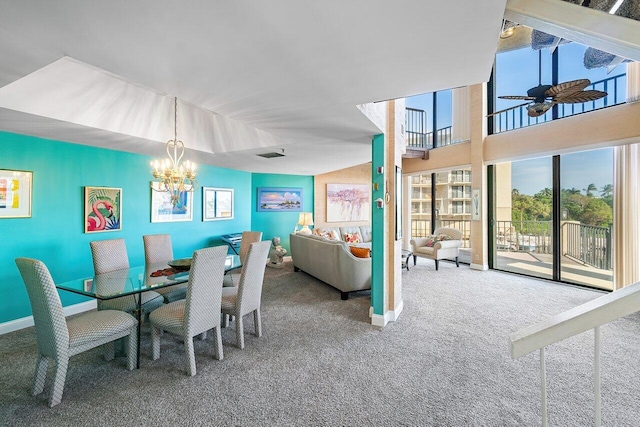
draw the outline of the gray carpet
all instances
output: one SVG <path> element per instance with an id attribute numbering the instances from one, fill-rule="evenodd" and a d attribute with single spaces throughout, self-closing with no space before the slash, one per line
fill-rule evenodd
<path id="1" fill-rule="evenodd" d="M 149 331 L 144 325 L 141 370 L 126 372 L 124 357 L 105 363 L 99 349 L 72 357 L 62 403 L 51 410 L 46 405 L 47 392 L 34 398 L 28 394 L 35 362 L 36 345 L 33 327 L 0 337 L 0 425 L 324 425 L 540 426 L 540 397 L 537 353 L 512 361 L 508 353 L 508 333 L 602 295 L 597 292 L 495 272 L 479 272 L 444 262 L 436 273 L 431 261 L 418 259 L 418 265 L 403 273 L 404 310 L 399 320 L 381 329 L 368 324 L 369 292 L 361 292 L 342 302 L 339 292 L 302 273 L 293 273 L 290 263 L 284 270 L 267 269 L 263 299 L 263 338 L 252 336 L 252 317 L 245 318 L 246 348 L 236 349 L 233 325 L 223 332 L 224 361 L 213 360 L 213 340 L 196 341 L 197 376 L 186 377 L 182 342 L 170 334 L 163 335 L 161 359 L 152 362 Z M 640 316 L 632 316 L 602 327 L 603 425 L 639 425 Z M 550 347 L 547 353 L 550 426 L 581 426 L 593 424 L 592 362 L 593 336 L 592 331 Z"/>

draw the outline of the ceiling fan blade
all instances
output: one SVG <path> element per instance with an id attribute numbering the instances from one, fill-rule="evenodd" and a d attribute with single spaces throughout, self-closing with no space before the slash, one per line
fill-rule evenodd
<path id="1" fill-rule="evenodd" d="M 507 111 L 521 107 L 530 103 L 528 102 L 526 103 L 521 104 L 511 107 L 501 110 L 488 114 L 487 117 L 490 117 L 501 113 Z"/>
<path id="2" fill-rule="evenodd" d="M 579 79 L 575 80 L 561 83 L 553 86 L 544 93 L 548 96 L 553 97 L 559 96 L 561 94 L 563 95 L 581 91 L 592 83 L 587 79 Z"/>
<path id="3" fill-rule="evenodd" d="M 535 97 L 525 96 L 498 96 L 499 99 L 521 100 L 535 100 Z"/>
<path id="4" fill-rule="evenodd" d="M 555 101 L 558 103 L 580 103 L 592 101 L 605 97 L 607 94 L 606 92 L 595 90 L 589 90 L 587 91 L 583 91 L 567 94 L 569 95 L 562 94 L 562 96 L 557 97 Z"/>

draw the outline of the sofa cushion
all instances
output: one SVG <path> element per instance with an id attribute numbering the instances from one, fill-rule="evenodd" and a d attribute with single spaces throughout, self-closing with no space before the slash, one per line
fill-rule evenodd
<path id="1" fill-rule="evenodd" d="M 353 246 L 350 246 L 350 250 L 353 255 L 359 258 L 370 258 L 370 250 L 369 248 Z"/>
<path id="2" fill-rule="evenodd" d="M 369 226 L 361 226 L 359 227 L 360 233 L 361 238 L 362 236 L 362 242 L 371 242 L 372 238 L 371 227 Z"/>

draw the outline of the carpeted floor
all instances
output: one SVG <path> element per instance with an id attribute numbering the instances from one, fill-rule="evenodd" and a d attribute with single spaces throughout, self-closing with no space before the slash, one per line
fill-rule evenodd
<path id="1" fill-rule="evenodd" d="M 224 361 L 214 361 L 212 338 L 196 342 L 197 376 L 186 377 L 181 339 L 168 334 L 163 335 L 161 359 L 151 362 L 149 329 L 144 324 L 141 370 L 126 371 L 124 357 L 105 363 L 100 348 L 71 358 L 62 404 L 50 410 L 46 405 L 47 387 L 42 395 L 32 398 L 28 392 L 34 370 L 36 347 L 33 327 L 0 337 L 0 425 L 303 425 L 540 426 L 539 358 L 535 353 L 514 361 L 508 355 L 508 333 L 602 295 L 597 292 L 495 272 L 479 272 L 444 262 L 437 273 L 429 260 L 418 260 L 418 265 L 403 273 L 404 310 L 398 321 L 382 329 L 369 325 L 369 292 L 361 292 L 342 302 L 338 291 L 302 273 L 293 273 L 291 263 L 283 270 L 267 269 L 263 297 L 263 338 L 252 336 L 252 316 L 245 318 L 246 349 L 236 349 L 233 325 L 223 332 Z M 634 315 L 602 327 L 603 425 L 639 426 L 640 316 Z M 593 424 L 592 364 L 593 332 L 588 332 L 548 348 L 547 363 L 550 426 L 581 426 Z"/>

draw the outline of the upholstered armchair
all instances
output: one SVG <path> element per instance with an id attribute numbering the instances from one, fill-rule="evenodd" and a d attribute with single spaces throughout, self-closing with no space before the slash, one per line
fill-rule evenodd
<path id="1" fill-rule="evenodd" d="M 434 260 L 436 269 L 438 271 L 439 264 L 439 260 L 444 259 L 451 259 L 455 258 L 456 266 L 459 267 L 459 249 L 462 245 L 462 234 L 459 230 L 451 228 L 443 227 L 435 230 L 433 235 L 429 237 L 412 239 L 410 242 L 412 246 L 414 265 L 416 264 L 416 258 L 421 257 Z"/>

